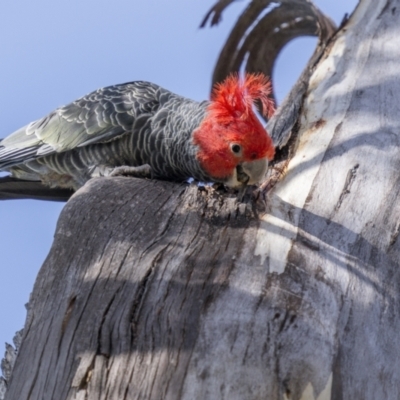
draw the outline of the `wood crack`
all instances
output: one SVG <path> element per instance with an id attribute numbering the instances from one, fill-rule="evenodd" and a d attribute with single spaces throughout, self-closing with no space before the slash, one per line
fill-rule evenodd
<path id="1" fill-rule="evenodd" d="M 58 346 L 58 358 L 60 355 L 61 345 L 65 332 L 67 326 L 70 320 L 71 316 L 76 300 L 77 296 L 73 296 L 70 300 L 62 322 L 61 329 L 61 333 Z"/>
<path id="2" fill-rule="evenodd" d="M 141 308 L 145 297 L 147 286 L 149 282 L 150 277 L 154 270 L 156 262 L 161 259 L 165 249 L 163 249 L 156 257 L 153 261 L 151 268 L 149 268 L 145 275 L 140 282 L 137 289 L 137 295 L 136 295 L 132 305 L 131 318 L 131 335 L 132 333 L 131 341 L 132 345 L 135 345 L 137 333 L 136 331 L 136 327 L 138 323 Z"/>
<path id="3" fill-rule="evenodd" d="M 393 246 L 396 242 L 399 236 L 400 232 L 400 224 L 398 224 L 394 232 L 392 233 L 389 244 L 389 248 Z"/>
<path id="4" fill-rule="evenodd" d="M 339 210 L 345 197 L 350 193 L 351 189 L 351 187 L 356 177 L 358 168 L 359 168 L 359 164 L 356 164 L 353 168 L 348 171 L 345 182 L 344 186 L 340 195 L 339 200 L 335 208 L 335 210 Z"/>

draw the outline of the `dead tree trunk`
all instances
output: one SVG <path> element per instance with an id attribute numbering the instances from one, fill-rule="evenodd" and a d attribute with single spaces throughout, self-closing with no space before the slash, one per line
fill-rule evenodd
<path id="1" fill-rule="evenodd" d="M 400 81 L 398 74 L 400 59 L 400 0 L 362 0 L 348 23 L 339 31 L 314 69 L 289 141 L 287 174 L 267 195 L 267 213 L 260 213 L 250 197 L 241 202 L 226 193 L 173 183 L 120 178 L 93 180 L 70 199 L 59 220 L 53 247 L 36 280 L 22 342 L 5 399 L 108 399 L 346 399 L 397 400 L 400 396 L 400 262 L 399 147 Z M 279 118 L 290 112 L 290 104 L 282 108 Z"/>

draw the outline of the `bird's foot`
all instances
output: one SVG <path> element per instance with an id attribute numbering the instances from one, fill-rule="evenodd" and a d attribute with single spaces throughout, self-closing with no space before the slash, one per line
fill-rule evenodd
<path id="1" fill-rule="evenodd" d="M 146 164 L 139 166 L 135 167 L 129 166 L 122 166 L 114 168 L 112 172 L 108 175 L 113 177 L 120 176 L 126 176 L 142 178 L 151 178 L 152 176 L 152 171 L 151 167 L 147 164 Z"/>

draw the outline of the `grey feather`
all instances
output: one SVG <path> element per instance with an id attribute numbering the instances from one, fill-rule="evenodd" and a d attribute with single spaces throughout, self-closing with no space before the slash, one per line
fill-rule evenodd
<path id="1" fill-rule="evenodd" d="M 8 170 L 15 178 L 40 180 L 49 185 L 76 189 L 93 176 L 95 171 L 107 174 L 119 166 L 138 166 L 146 164 L 151 166 L 154 177 L 183 180 L 191 177 L 201 180 L 211 180 L 200 166 L 195 156 L 196 149 L 191 139 L 193 131 L 199 126 L 205 115 L 208 102 L 199 103 L 174 94 L 152 83 L 137 81 L 103 88 L 89 94 L 18 130 L 0 142 L 0 170 Z"/>

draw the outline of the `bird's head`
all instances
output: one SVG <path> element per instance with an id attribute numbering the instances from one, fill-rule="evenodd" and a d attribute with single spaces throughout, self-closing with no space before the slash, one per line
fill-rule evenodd
<path id="1" fill-rule="evenodd" d="M 223 83 L 214 86 L 211 101 L 204 119 L 193 135 L 194 144 L 198 147 L 197 158 L 201 166 L 213 180 L 222 182 L 231 187 L 236 187 L 260 182 L 265 175 L 268 165 L 268 160 L 272 160 L 275 152 L 272 140 L 253 111 L 254 102 L 259 99 L 262 105 L 262 112 L 269 117 L 274 113 L 274 102 L 269 96 L 271 92 L 271 85 L 268 79 L 262 74 L 247 74 L 242 80 L 236 75 L 229 76 Z"/>

